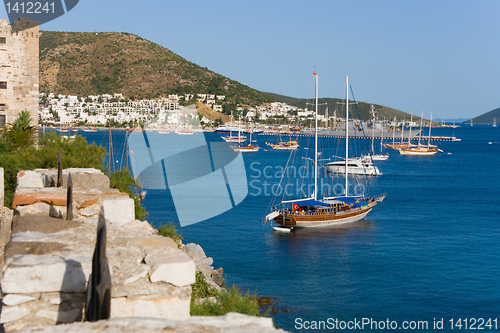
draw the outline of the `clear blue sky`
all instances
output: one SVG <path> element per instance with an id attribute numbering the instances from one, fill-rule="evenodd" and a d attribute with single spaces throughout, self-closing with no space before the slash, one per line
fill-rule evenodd
<path id="1" fill-rule="evenodd" d="M 284 0 L 254 0 L 250 1 L 154 0 L 82 0 L 71 12 L 41 26 L 40 30 L 73 31 L 112 31 L 133 33 L 167 48 L 190 61 L 256 89 L 294 97 L 312 97 L 312 69 L 320 75 L 320 97 L 342 97 L 345 74 L 349 76 L 357 100 L 384 105 L 419 115 L 423 111 L 427 119 L 432 111 L 434 118 L 469 118 L 500 107 L 500 0 L 429 0 L 408 1 L 310 0 L 306 1 Z M 2 18 L 8 18 L 2 6 Z"/>

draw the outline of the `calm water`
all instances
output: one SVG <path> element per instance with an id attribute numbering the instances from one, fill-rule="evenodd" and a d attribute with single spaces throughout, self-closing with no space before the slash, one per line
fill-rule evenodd
<path id="1" fill-rule="evenodd" d="M 184 243 L 195 242 L 203 247 L 207 255 L 213 257 L 215 268 L 222 266 L 228 283 L 262 296 L 275 298 L 279 312 L 272 315 L 275 325 L 290 331 L 306 331 L 298 323 L 308 321 L 326 321 L 330 318 L 345 322 L 367 318 L 379 321 L 396 321 L 399 326 L 405 321 L 427 321 L 429 328 L 418 331 L 433 331 L 434 320 L 444 319 L 443 332 L 451 331 L 449 320 L 461 318 L 500 318 L 500 196 L 498 170 L 500 163 L 500 128 L 477 126 L 453 129 L 433 129 L 433 135 L 453 135 L 462 138 L 462 142 L 440 142 L 436 144 L 446 153 L 428 157 L 403 156 L 391 149 L 389 161 L 375 162 L 384 174 L 376 180 L 364 181 L 363 186 L 378 185 L 388 196 L 365 220 L 340 227 L 321 229 L 302 229 L 290 234 L 275 233 L 268 224 L 261 224 L 274 198 L 264 192 L 280 181 L 279 167 L 287 164 L 290 152 L 266 151 L 244 155 L 250 189 L 247 198 L 237 207 L 207 221 L 178 229 L 184 238 Z M 170 222 L 178 223 L 173 203 L 168 191 L 150 191 L 143 202 L 154 225 Z M 301 155 L 311 155 L 313 142 L 308 138 L 299 138 L 300 148 L 290 163 L 297 166 L 305 161 Z M 113 131 L 116 168 L 122 163 L 125 131 Z M 334 143 L 332 139 L 321 139 L 320 143 L 331 149 L 321 156 L 335 155 L 343 144 Z M 107 144 L 107 131 L 94 134 L 79 132 L 98 143 Z M 263 148 L 266 141 L 277 140 L 273 136 L 256 136 L 258 143 Z M 207 140 L 221 140 L 216 133 L 207 134 Z M 347 329 L 343 331 L 370 331 L 369 325 L 361 329 Z M 369 142 L 358 140 L 365 149 Z M 489 329 L 483 326 L 488 331 L 500 331 L 500 327 Z M 323 179 L 332 180 L 328 175 L 321 175 Z"/>

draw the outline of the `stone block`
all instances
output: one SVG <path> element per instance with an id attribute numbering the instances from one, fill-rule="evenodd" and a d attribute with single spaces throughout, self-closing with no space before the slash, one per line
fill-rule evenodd
<path id="1" fill-rule="evenodd" d="M 96 169 L 82 169 L 72 168 L 68 169 L 63 169 L 63 178 L 62 183 L 63 187 L 67 187 L 67 179 L 70 172 L 75 192 L 87 192 L 91 190 L 97 190 L 103 192 L 103 193 L 109 191 L 110 187 L 110 182 L 109 177 L 104 174 L 100 171 Z"/>
<path id="2" fill-rule="evenodd" d="M 74 322 L 81 313 L 81 309 L 72 309 L 74 310 L 64 311 L 55 311 L 41 310 L 36 313 L 36 316 L 39 317 L 48 319 L 58 323 L 69 323 Z"/>
<path id="3" fill-rule="evenodd" d="M 9 294 L 4 297 L 2 301 L 3 304 L 8 306 L 12 306 L 22 304 L 37 299 L 36 297 L 32 297 L 23 295 L 19 295 Z"/>
<path id="4" fill-rule="evenodd" d="M 62 292 L 86 292 L 86 285 L 91 269 L 92 261 L 91 257 L 68 257 L 64 258 L 47 255 L 22 255 L 7 259 L 5 264 L 3 276 L 1 282 L 2 291 L 4 294 L 17 293 L 31 293 L 61 291 Z"/>
<path id="5" fill-rule="evenodd" d="M 42 181 L 42 176 L 38 173 L 34 171 L 19 171 L 18 175 L 17 176 L 17 186 L 21 188 L 43 188 L 44 186 L 43 179 Z"/>
<path id="6" fill-rule="evenodd" d="M 30 310 L 26 308 L 17 306 L 15 307 L 3 307 L 1 313 L 0 322 L 1 324 L 6 323 L 13 322 L 18 320 L 29 315 L 30 314 Z"/>
<path id="7" fill-rule="evenodd" d="M 190 258 L 184 253 L 178 250 L 170 248 L 171 249 L 165 249 L 160 252 L 148 253 L 145 259 L 146 263 L 151 267 L 150 277 L 150 281 L 154 283 L 161 281 L 170 283 L 176 286 L 186 286 L 196 282 L 196 267 L 192 259 Z"/>
<path id="8" fill-rule="evenodd" d="M 133 299 L 132 299 L 122 297 L 118 298 L 112 298 L 111 303 L 111 318 L 122 317 L 151 317 L 172 319 L 181 320 L 189 319 L 190 305 L 190 298 L 183 300 L 176 298 Z"/>
<path id="9" fill-rule="evenodd" d="M 102 206 L 104 210 L 104 215 L 106 219 L 113 223 L 121 224 L 125 224 L 131 221 L 135 220 L 135 214 L 134 201 L 132 198 L 121 196 L 116 198 L 103 201 Z"/>

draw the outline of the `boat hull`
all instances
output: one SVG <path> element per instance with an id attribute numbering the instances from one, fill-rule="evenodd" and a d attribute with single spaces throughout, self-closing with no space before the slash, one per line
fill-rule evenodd
<path id="1" fill-rule="evenodd" d="M 245 147 L 230 147 L 232 148 L 234 152 L 258 152 L 259 148 L 258 146 L 247 146 Z"/>
<path id="2" fill-rule="evenodd" d="M 379 176 L 383 174 L 377 169 L 379 168 L 372 166 L 370 167 L 365 168 L 359 167 L 349 167 L 348 170 L 349 175 L 365 176 Z M 331 165 L 323 165 L 323 168 L 329 173 L 341 174 L 345 174 L 345 166 Z"/>
<path id="3" fill-rule="evenodd" d="M 304 228 L 319 227 L 323 227 L 355 222 L 364 219 L 368 213 L 372 210 L 376 203 L 373 203 L 372 205 L 349 212 L 342 212 L 335 214 L 308 215 L 292 214 L 281 214 L 274 218 L 274 221 L 279 225 L 285 227 Z"/>
<path id="4" fill-rule="evenodd" d="M 416 148 L 418 149 L 399 149 L 400 154 L 403 155 L 413 155 L 424 156 L 433 155 L 437 153 L 439 151 L 436 149 L 420 149 Z"/>
<path id="5" fill-rule="evenodd" d="M 372 155 L 371 158 L 373 160 L 381 161 L 386 160 L 389 158 L 389 155 L 383 155 L 379 154 L 377 155 Z"/>

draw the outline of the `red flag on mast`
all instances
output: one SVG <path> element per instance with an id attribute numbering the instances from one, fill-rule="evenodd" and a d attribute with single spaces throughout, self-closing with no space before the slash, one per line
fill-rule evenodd
<path id="1" fill-rule="evenodd" d="M 300 206 L 294 203 L 292 203 L 292 209 L 293 211 L 300 210 Z"/>
<path id="2" fill-rule="evenodd" d="M 315 71 L 311 72 L 314 74 L 312 75 L 316 75 L 316 72 Z"/>

